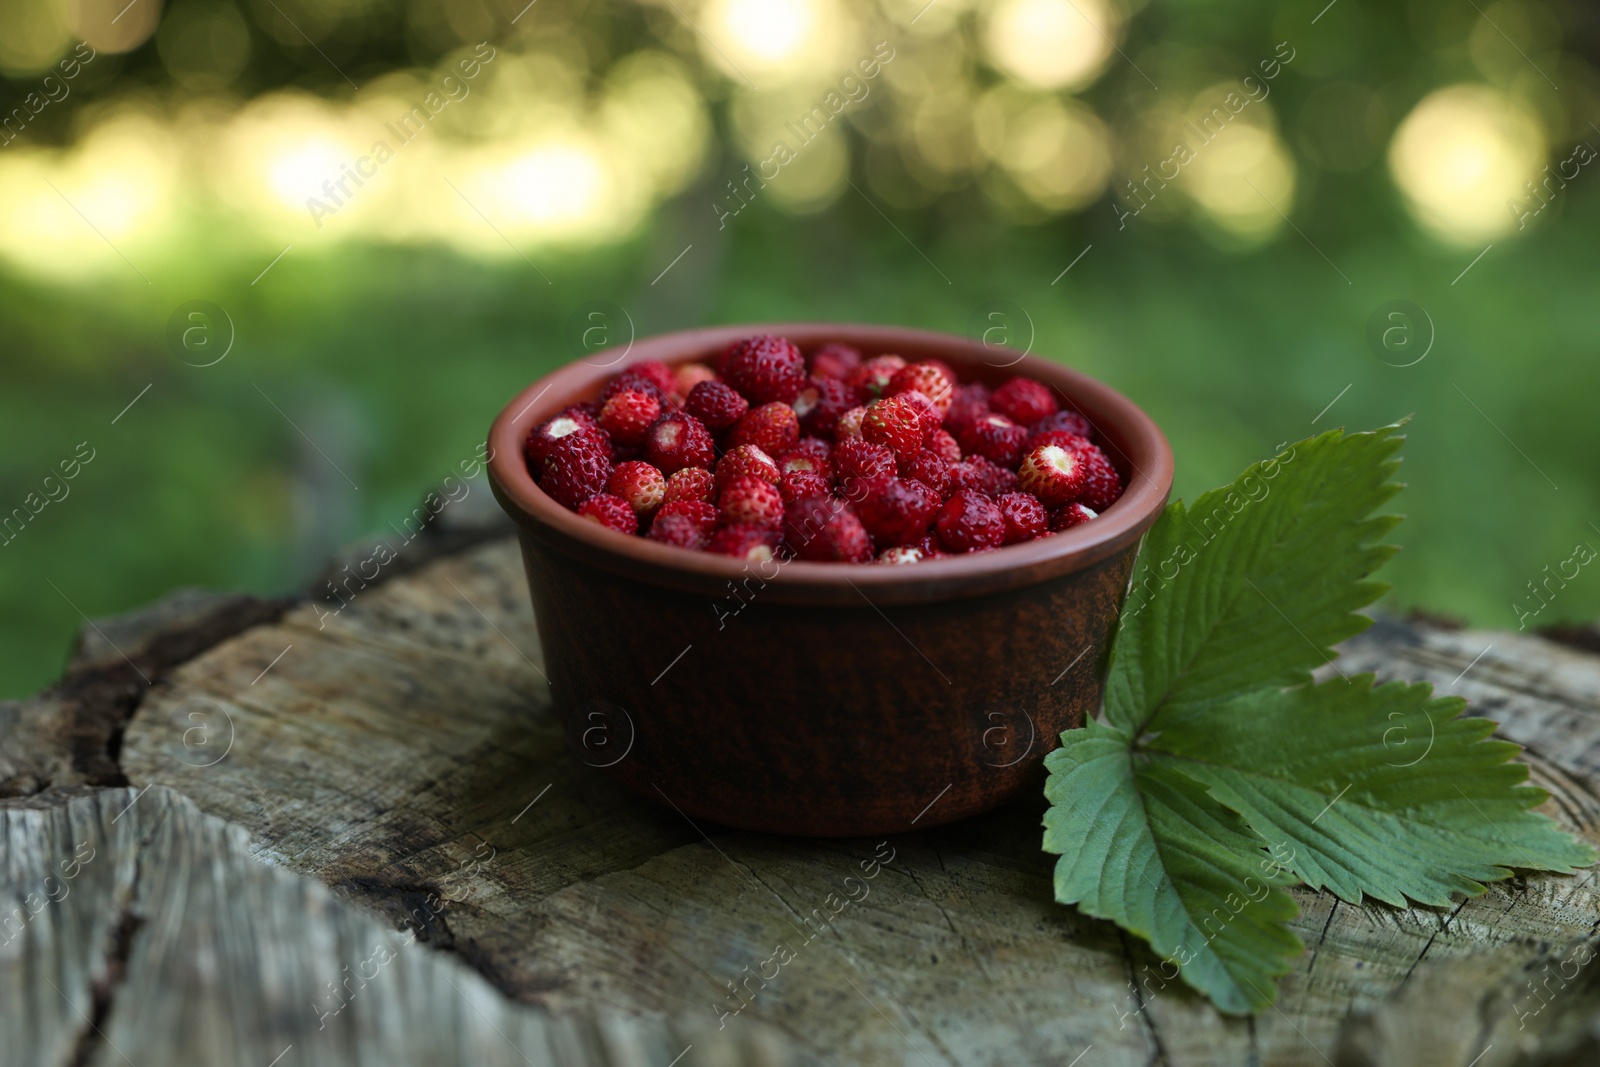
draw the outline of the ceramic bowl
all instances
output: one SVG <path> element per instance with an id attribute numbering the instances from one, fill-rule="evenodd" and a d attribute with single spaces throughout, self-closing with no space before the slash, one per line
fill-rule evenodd
<path id="1" fill-rule="evenodd" d="M 698 819 L 754 830 L 809 836 L 864 836 L 928 827 L 986 811 L 1040 786 L 1042 760 L 1064 730 L 1080 726 L 1101 699 L 1106 657 L 1139 542 L 1168 499 L 1173 471 L 1171 450 L 1156 423 L 1118 392 L 1064 366 L 955 335 L 884 326 L 779 323 L 724 326 L 658 336 L 588 356 L 534 382 L 509 402 L 490 428 L 492 491 L 516 523 L 553 699 L 577 755 L 646 798 Z M 771 561 L 759 564 L 679 549 L 610 531 L 561 507 L 539 489 L 524 463 L 523 444 L 531 431 L 571 403 L 594 399 L 606 382 L 632 362 L 708 360 L 735 340 L 757 334 L 785 335 L 807 352 L 830 340 L 854 345 L 867 357 L 887 353 L 944 360 L 965 380 L 1001 381 L 1018 374 L 1044 381 L 1092 422 L 1099 442 L 1127 482 L 1123 496 L 1096 519 L 1065 532 L 998 550 L 896 566 Z"/>

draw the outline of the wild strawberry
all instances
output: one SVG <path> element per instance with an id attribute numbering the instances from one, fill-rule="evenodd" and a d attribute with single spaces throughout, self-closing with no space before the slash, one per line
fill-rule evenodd
<path id="1" fill-rule="evenodd" d="M 724 429 L 735 424 L 749 410 L 749 403 L 740 394 L 724 383 L 717 381 L 705 381 L 695 386 L 685 400 L 684 411 L 697 418 L 709 429 L 714 431 Z"/>
<path id="2" fill-rule="evenodd" d="M 839 416 L 835 426 L 834 439 L 836 443 L 847 438 L 860 436 L 862 421 L 866 413 L 866 407 L 859 405 L 848 410 Z"/>
<path id="3" fill-rule="evenodd" d="M 1055 412 L 1030 426 L 1030 431 L 1034 436 L 1054 431 L 1063 431 L 1087 438 L 1091 436 L 1092 427 L 1088 419 L 1079 412 L 1064 409 Z"/>
<path id="4" fill-rule="evenodd" d="M 730 350 L 722 374 L 724 380 L 754 405 L 776 402 L 787 404 L 793 401 L 805 382 L 806 373 L 804 361 L 798 348 L 786 339 L 770 336 L 759 336 L 744 340 Z"/>
<path id="5" fill-rule="evenodd" d="M 885 390 L 885 395 L 891 396 L 913 391 L 921 393 L 933 403 L 941 419 L 948 410 L 954 398 L 954 387 L 952 378 L 936 364 L 929 362 L 920 362 L 907 365 L 895 373 Z"/>
<path id="6" fill-rule="evenodd" d="M 697 523 L 708 534 L 715 525 L 719 514 L 718 509 L 711 504 L 701 501 L 683 499 L 662 505 L 656 512 L 655 523 L 659 524 L 662 520 L 672 516 L 681 516 Z"/>
<path id="7" fill-rule="evenodd" d="M 809 470 L 792 470 L 781 473 L 777 485 L 780 495 L 786 505 L 806 496 L 828 496 L 831 491 L 831 481 L 819 473 Z"/>
<path id="8" fill-rule="evenodd" d="M 816 437 L 804 437 L 791 449 L 777 459 L 780 470 L 812 469 L 827 475 L 831 475 L 831 464 L 829 459 L 832 449 L 828 442 Z M 806 468 L 801 466 L 801 461 L 810 461 L 810 467 Z"/>
<path id="9" fill-rule="evenodd" d="M 1015 473 L 992 462 L 980 455 L 975 455 L 950 466 L 950 492 L 966 489 L 994 497 L 1018 490 L 1018 480 Z"/>
<path id="10" fill-rule="evenodd" d="M 798 442 L 800 429 L 798 417 L 788 403 L 772 402 L 753 408 L 733 427 L 729 439 L 732 445 L 755 445 L 771 456 L 777 456 L 790 450 Z"/>
<path id="11" fill-rule="evenodd" d="M 976 420 L 959 435 L 958 440 L 964 455 L 978 454 L 1004 467 L 1015 468 L 1022 457 L 1028 437 L 1028 431 L 1006 416 L 992 413 Z"/>
<path id="12" fill-rule="evenodd" d="M 738 477 L 753 476 L 769 483 L 776 483 L 780 474 L 777 464 L 763 449 L 755 445 L 740 445 L 727 452 L 716 462 L 715 477 L 718 492 Z"/>
<path id="13" fill-rule="evenodd" d="M 715 459 L 715 448 L 710 433 L 696 417 L 680 412 L 674 412 L 662 416 L 649 430 L 645 440 L 646 455 L 650 462 L 665 474 L 669 475 L 685 467 L 711 467 Z"/>
<path id="14" fill-rule="evenodd" d="M 895 399 L 901 399 L 909 404 L 917 411 L 924 430 L 924 437 L 941 428 L 941 417 L 937 408 L 932 401 L 919 391 L 912 390 L 898 395 Z"/>
<path id="15" fill-rule="evenodd" d="M 897 459 L 897 467 L 901 477 L 919 482 L 935 492 L 942 500 L 945 496 L 950 483 L 949 464 L 936 453 L 928 449 L 923 449 Z"/>
<path id="16" fill-rule="evenodd" d="M 1069 431 L 1059 430 L 1049 430 L 1032 434 L 1028 440 L 1026 447 L 1029 452 L 1045 445 L 1054 445 L 1072 452 L 1077 452 L 1093 445 L 1088 438 Z"/>
<path id="17" fill-rule="evenodd" d="M 834 437 L 839 416 L 858 405 L 857 393 L 840 379 L 813 375 L 801 389 L 792 404 L 804 433 L 830 439 Z"/>
<path id="18" fill-rule="evenodd" d="M 641 376 L 652 382 L 662 393 L 671 393 L 675 387 L 675 372 L 664 363 L 659 361 L 642 361 L 629 366 L 625 372 Z"/>
<path id="19" fill-rule="evenodd" d="M 780 493 L 774 485 L 758 477 L 746 475 L 731 480 L 720 492 L 718 502 L 721 520 L 726 523 L 737 523 L 776 527 L 781 524 L 784 512 L 784 503 Z"/>
<path id="20" fill-rule="evenodd" d="M 1073 500 L 1083 489 L 1087 472 L 1086 466 L 1077 453 L 1052 444 L 1044 444 L 1027 453 L 1017 472 L 1020 489 L 1034 495 L 1047 508 L 1058 508 Z"/>
<path id="21" fill-rule="evenodd" d="M 868 360 L 849 373 L 845 380 L 860 396 L 863 402 L 869 403 L 881 397 L 896 373 L 906 365 L 905 360 L 898 355 L 886 354 Z"/>
<path id="22" fill-rule="evenodd" d="M 648 515 L 663 503 L 668 484 L 660 471 L 646 462 L 634 460 L 618 464 L 608 478 L 607 492 L 626 500 L 636 515 Z"/>
<path id="23" fill-rule="evenodd" d="M 931 520 L 939 508 L 941 498 L 936 492 L 919 482 L 890 477 L 870 482 L 871 491 L 865 494 L 856 506 L 857 515 L 878 547 L 910 544 L 925 535 Z"/>
<path id="24" fill-rule="evenodd" d="M 602 408 L 599 421 L 601 426 L 611 435 L 614 441 L 626 445 L 636 445 L 642 442 L 649 429 L 661 413 L 662 405 L 657 399 L 643 392 L 629 389 L 619 392 L 606 401 Z"/>
<path id="25" fill-rule="evenodd" d="M 799 559 L 823 562 L 865 562 L 871 559 L 872 549 L 870 537 L 850 507 L 842 502 L 819 496 L 802 498 L 789 505 L 785 514 L 785 543 Z"/>
<path id="26" fill-rule="evenodd" d="M 1014 377 L 995 390 L 989 400 L 991 409 L 1024 426 L 1033 424 L 1058 411 L 1059 405 L 1051 389 L 1042 383 L 1030 378 Z"/>
<path id="27" fill-rule="evenodd" d="M 598 430 L 600 426 L 596 418 L 583 407 L 575 406 L 566 409 L 531 432 L 525 444 L 525 457 L 531 468 L 536 472 L 540 469 L 551 448 L 557 440 L 581 429 Z"/>
<path id="28" fill-rule="evenodd" d="M 861 422 L 861 437 L 872 443 L 886 446 L 898 455 L 911 453 L 919 449 L 928 432 L 921 409 L 909 399 L 910 394 L 877 400 L 868 406 Z"/>
<path id="29" fill-rule="evenodd" d="M 663 411 L 670 410 L 672 405 L 666 391 L 660 388 L 654 379 L 629 369 L 624 371 L 610 380 L 602 390 L 598 402 L 602 409 L 605 403 L 621 392 L 628 391 L 641 392 L 656 400 L 661 406 Z"/>
<path id="30" fill-rule="evenodd" d="M 831 343 L 821 346 L 812 356 L 810 362 L 811 373 L 817 377 L 833 379 L 843 379 L 860 365 L 862 357 L 857 349 L 843 344 Z"/>
<path id="31" fill-rule="evenodd" d="M 1006 527 L 1005 521 L 997 505 L 985 495 L 965 490 L 954 493 L 937 514 L 936 526 L 941 544 L 949 551 L 959 553 L 985 550 L 999 547 L 1003 544 Z"/>
<path id="32" fill-rule="evenodd" d="M 638 527 L 638 520 L 634 510 L 626 500 L 618 496 L 607 493 L 598 493 L 583 503 L 577 510 L 580 516 L 595 522 L 604 527 L 628 535 L 636 534 Z"/>
<path id="33" fill-rule="evenodd" d="M 695 500 L 712 504 L 715 494 L 715 484 L 712 472 L 703 468 L 695 467 L 687 467 L 679 470 L 667 478 L 661 504 L 665 505 L 676 500 Z"/>
<path id="34" fill-rule="evenodd" d="M 612 468 L 609 442 L 604 433 L 597 429 L 581 429 L 561 437 L 554 442 L 544 460 L 539 484 L 544 491 L 564 507 L 574 511 L 590 497 L 605 490 Z"/>
<path id="35" fill-rule="evenodd" d="M 769 526 L 761 526 L 742 523 L 733 523 L 719 528 L 712 534 L 706 547 L 708 552 L 756 562 L 763 562 L 773 559 L 778 550 L 781 540 L 778 530 Z"/>
<path id="36" fill-rule="evenodd" d="M 882 550 L 876 558 L 876 562 L 882 564 L 899 565 L 920 562 L 926 557 L 920 548 L 911 545 L 890 547 Z"/>
<path id="37" fill-rule="evenodd" d="M 957 441 L 949 432 L 942 428 L 937 428 L 930 433 L 924 443 L 924 447 L 934 452 L 947 463 L 959 462 L 962 458 L 961 450 Z"/>
<path id="38" fill-rule="evenodd" d="M 943 423 L 945 429 L 958 439 L 965 429 L 980 418 L 991 413 L 989 402 L 989 390 L 981 383 L 970 383 L 956 386 L 950 407 L 946 410 Z"/>
<path id="39" fill-rule="evenodd" d="M 1032 540 L 1043 536 L 1048 529 L 1050 517 L 1045 508 L 1035 496 L 1025 492 L 1002 494 L 995 502 L 1005 522 L 1004 544 L 1008 545 Z"/>
<path id="40" fill-rule="evenodd" d="M 686 399 L 696 386 L 702 382 L 716 380 L 716 373 L 708 364 L 700 362 L 692 362 L 678 365 L 674 372 L 672 392 Z"/>
<path id="41" fill-rule="evenodd" d="M 1049 521 L 1049 528 L 1052 533 L 1066 530 L 1098 517 L 1097 512 L 1084 506 L 1080 503 L 1071 503 L 1052 512 Z"/>
<path id="42" fill-rule="evenodd" d="M 688 515 L 676 513 L 663 515 L 658 513 L 647 534 L 649 539 L 689 550 L 703 550 L 708 542 L 709 528 Z"/>
<path id="43" fill-rule="evenodd" d="M 893 475 L 896 471 L 894 453 L 887 447 L 871 443 L 860 437 L 845 439 L 837 444 L 830 457 L 839 484 L 848 493 L 854 494 L 859 483 L 881 475 Z"/>
<path id="44" fill-rule="evenodd" d="M 1102 512 L 1113 504 L 1122 494 L 1124 487 L 1121 477 L 1102 450 L 1095 446 L 1091 445 L 1078 453 L 1086 469 L 1086 479 L 1077 501 L 1096 513 Z"/>

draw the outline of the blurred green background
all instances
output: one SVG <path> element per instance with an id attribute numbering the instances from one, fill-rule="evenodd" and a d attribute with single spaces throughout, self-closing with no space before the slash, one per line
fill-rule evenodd
<path id="1" fill-rule="evenodd" d="M 1539 2 L 968 0 L 595 0 L 13 0 L 0 9 L 0 341 L 0 519 L 0 695 L 24 695 L 54 678 L 81 618 L 138 606 L 181 584 L 276 593 L 305 584 L 338 544 L 403 519 L 423 492 L 475 452 L 490 419 L 515 388 L 594 345 L 697 324 L 769 319 L 855 319 L 991 335 L 1106 379 L 1151 411 L 1174 443 L 1181 496 L 1219 484 L 1284 442 L 1336 425 L 1366 428 L 1412 414 L 1391 609 L 1418 606 L 1513 630 L 1600 615 L 1600 580 L 1586 568 L 1536 599 L 1531 589 L 1600 537 L 1592 272 L 1600 201 L 1600 29 L 1592 4 Z"/>

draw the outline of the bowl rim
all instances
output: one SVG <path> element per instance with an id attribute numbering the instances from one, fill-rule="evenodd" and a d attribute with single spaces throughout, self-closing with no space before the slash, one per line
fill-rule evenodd
<path id="1" fill-rule="evenodd" d="M 526 538 L 621 578 L 722 600 L 740 590 L 770 602 L 822 606 L 932 603 L 1016 589 L 1091 566 L 1134 546 L 1159 515 L 1170 494 L 1174 464 L 1170 446 L 1155 421 L 1119 391 L 1068 367 L 1020 351 L 953 334 L 903 327 L 849 323 L 779 322 L 704 327 L 651 336 L 581 357 L 535 380 L 507 403 L 492 424 L 488 438 L 488 472 L 493 493 Z M 762 564 L 678 548 L 604 528 L 567 510 L 539 489 L 526 465 L 522 447 L 530 431 L 565 407 L 596 392 L 603 383 L 629 365 L 652 359 L 674 364 L 712 357 L 734 341 L 759 334 L 783 335 L 805 350 L 830 341 L 856 346 L 867 356 L 897 351 L 909 358 L 940 358 L 958 368 L 984 366 L 1038 378 L 1081 411 L 1112 448 L 1107 453 L 1127 473 L 1124 494 L 1094 521 L 1036 540 L 981 553 L 957 555 L 903 566 L 773 560 Z"/>

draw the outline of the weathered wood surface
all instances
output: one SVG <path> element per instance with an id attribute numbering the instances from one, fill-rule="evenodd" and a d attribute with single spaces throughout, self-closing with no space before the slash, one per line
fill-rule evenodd
<path id="1" fill-rule="evenodd" d="M 1600 967 L 1587 966 L 1600 926 L 1595 874 L 1520 877 L 1449 909 L 1354 907 L 1302 890 L 1296 930 L 1309 947 L 1274 1008 L 1252 1019 L 1224 1019 L 1179 984 L 1162 985 L 1152 956 L 1131 939 L 1050 900 L 1050 858 L 1039 851 L 1041 801 L 889 841 L 795 841 L 719 828 L 625 793 L 568 749 L 552 714 L 515 545 L 491 542 L 362 591 L 338 612 L 302 603 L 253 626 L 154 680 L 101 765 L 44 711 L 10 712 L 16 743 L 0 740 L 0 781 L 52 785 L 3 802 L 8 854 L 0 888 L 20 900 L 51 856 L 66 858 L 91 827 L 133 875 L 50 907 L 27 927 L 28 950 L 0 949 L 0 1062 L 68 1063 L 88 1029 L 61 1001 L 100 1008 L 99 1026 L 135 1063 L 268 1062 L 292 1041 L 281 1067 L 303 1062 L 501 1062 L 511 1049 L 461 1008 L 476 1003 L 537 1063 L 667 1063 L 690 1043 L 682 1064 L 794 1059 L 846 1064 L 1171 1064 L 1509 1065 L 1600 1062 Z M 1600 657 L 1533 637 L 1385 621 L 1345 647 L 1341 669 L 1431 681 L 1504 724 L 1501 734 L 1522 743 L 1554 817 L 1600 844 Z M 344 1036 L 328 1041 L 304 991 L 409 931 L 418 939 L 343 1012 Z M 595 1041 L 559 1054 L 538 1043 L 562 1029 L 632 1025 L 648 1055 L 636 1061 Z M 8 1037 L 23 1020 L 55 1056 L 13 1061 Z M 93 1041 L 77 1062 L 123 1062 Z M 1427 738 L 1392 738 L 1398 753 L 1425 752 Z M 85 794 L 122 773 L 128 788 Z M 617 750 L 594 746 L 591 764 Z"/>

